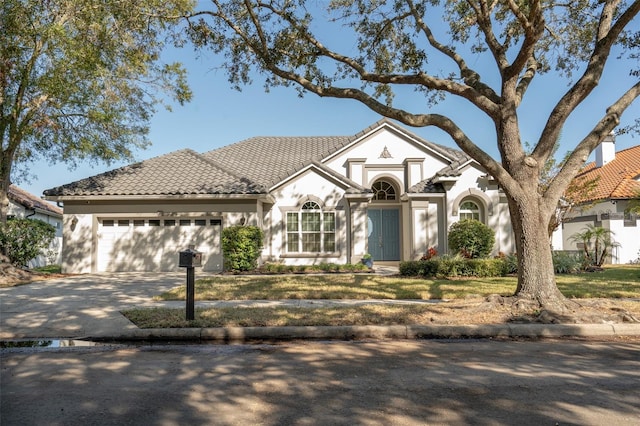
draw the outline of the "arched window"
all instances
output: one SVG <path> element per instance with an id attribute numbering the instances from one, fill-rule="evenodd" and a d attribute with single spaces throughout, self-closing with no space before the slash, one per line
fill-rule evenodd
<path id="1" fill-rule="evenodd" d="M 311 201 L 307 201 L 302 206 L 298 212 L 287 212 L 287 252 L 292 253 L 326 253 L 335 251 L 335 212 L 327 212 L 322 209 L 318 203 Z"/>
<path id="2" fill-rule="evenodd" d="M 474 219 L 480 221 L 481 219 L 480 210 L 479 206 L 475 202 L 467 200 L 460 204 L 459 213 L 460 220 L 469 219 Z"/>
<path id="3" fill-rule="evenodd" d="M 383 180 L 380 180 L 375 182 L 372 186 L 372 191 L 373 189 L 374 195 L 373 200 L 383 201 L 386 200 L 393 200 L 391 201 L 397 200 L 396 191 L 394 186 L 388 182 Z"/>

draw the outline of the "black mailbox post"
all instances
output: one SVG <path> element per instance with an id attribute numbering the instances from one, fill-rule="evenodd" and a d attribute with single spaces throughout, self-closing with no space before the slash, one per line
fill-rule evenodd
<path id="1" fill-rule="evenodd" d="M 188 246 L 190 247 L 186 250 L 179 252 L 179 267 L 185 267 L 187 272 L 186 281 L 186 320 L 195 320 L 195 283 L 194 285 L 195 280 L 194 267 L 202 267 L 202 254 L 194 249 L 194 246 Z"/>

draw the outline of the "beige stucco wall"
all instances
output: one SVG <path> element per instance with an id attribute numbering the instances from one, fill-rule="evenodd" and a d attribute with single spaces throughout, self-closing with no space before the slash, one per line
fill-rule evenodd
<path id="1" fill-rule="evenodd" d="M 272 191 L 273 198 L 277 200 L 266 217 L 269 225 L 267 243 L 263 251 L 264 260 L 295 265 L 301 265 L 325 263 L 347 263 L 349 254 L 349 244 L 351 240 L 348 235 L 349 230 L 348 203 L 344 198 L 345 193 L 344 186 L 332 179 L 315 168 L 311 166 L 309 169 Z M 336 251 L 329 254 L 316 254 L 310 257 L 306 255 L 288 254 L 286 250 L 286 211 L 298 211 L 303 204 L 308 201 L 317 202 L 324 211 L 336 212 Z"/>

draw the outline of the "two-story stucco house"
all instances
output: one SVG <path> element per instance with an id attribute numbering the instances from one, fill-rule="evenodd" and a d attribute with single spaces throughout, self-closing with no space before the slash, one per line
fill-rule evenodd
<path id="1" fill-rule="evenodd" d="M 203 254 L 203 270 L 220 271 L 223 265 L 220 237 L 222 227 L 243 224 L 260 226 L 266 234 L 261 260 L 298 264 L 359 262 L 364 253 L 371 253 L 376 262 L 395 262 L 419 258 L 432 246 L 442 253 L 447 253 L 447 230 L 451 224 L 463 218 L 476 218 L 490 226 L 496 233 L 495 252 L 515 252 L 507 203 L 496 182 L 463 152 L 429 142 L 386 118 L 353 136 L 287 137 L 255 137 L 201 154 L 190 150 L 181 150 L 45 191 L 46 198 L 64 203 L 63 270 L 67 272 L 124 271 L 172 271 L 177 269 L 178 253 L 193 244 Z"/>

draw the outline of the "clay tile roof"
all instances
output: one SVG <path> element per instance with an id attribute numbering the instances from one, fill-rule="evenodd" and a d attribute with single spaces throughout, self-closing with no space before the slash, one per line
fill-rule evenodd
<path id="1" fill-rule="evenodd" d="M 354 137 L 336 136 L 323 136 L 319 137 L 254 137 L 202 154 L 210 161 L 227 169 L 238 175 L 245 176 L 249 179 L 266 187 L 270 187 L 274 185 L 315 161 L 320 160 L 336 150 L 340 149 L 352 141 Z"/>
<path id="2" fill-rule="evenodd" d="M 426 179 L 416 184 L 409 188 L 409 193 L 425 194 L 432 193 L 445 193 L 446 191 L 441 183 L 434 183 L 432 179 Z"/>
<path id="3" fill-rule="evenodd" d="M 574 181 L 579 180 L 589 181 L 595 179 L 597 179 L 595 188 L 579 200 L 579 202 L 590 202 L 608 199 L 628 199 L 637 196 L 637 191 L 640 191 L 640 168 L 640 145 L 617 152 L 615 159 L 597 169 L 594 162 L 587 164 L 579 174 L 575 177 Z"/>
<path id="4" fill-rule="evenodd" d="M 468 161 L 469 157 L 461 151 L 432 143 L 414 135 L 386 119 L 382 119 L 368 128 L 352 136 L 254 137 L 201 154 L 187 149 L 168 154 L 45 191 L 46 196 L 133 195 L 239 194 L 264 194 L 271 188 L 306 167 L 314 163 L 319 164 L 328 157 L 379 127 L 385 125 L 409 135 L 453 163 L 453 167 L 448 173 L 456 173 L 458 165 Z M 362 191 L 361 187 L 351 181 L 351 190 Z"/>
<path id="5" fill-rule="evenodd" d="M 62 209 L 50 203 L 45 201 L 13 184 L 10 186 L 7 194 L 9 199 L 15 203 L 23 206 L 28 209 L 37 209 L 62 216 L 63 212 Z"/>
<path id="6" fill-rule="evenodd" d="M 264 188 L 243 177 L 239 177 L 213 164 L 201 155 L 189 149 L 185 149 L 137 163 L 45 191 L 45 195 L 81 196 L 86 195 L 176 195 L 199 194 L 252 194 L 265 193 Z"/>
<path id="7" fill-rule="evenodd" d="M 427 141 L 386 119 L 382 119 L 372 125 L 352 136 L 281 137 L 254 137 L 202 154 L 210 161 L 238 175 L 245 176 L 250 180 L 269 188 L 298 171 L 316 161 L 320 161 L 372 131 L 382 125 L 388 125 L 409 135 L 457 164 L 461 164 L 470 159 L 464 152 Z"/>

